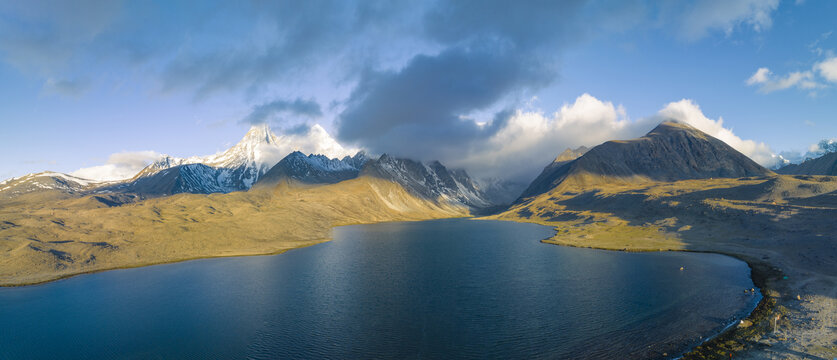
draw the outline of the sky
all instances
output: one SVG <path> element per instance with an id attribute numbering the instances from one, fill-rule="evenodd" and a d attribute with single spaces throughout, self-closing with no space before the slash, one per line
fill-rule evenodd
<path id="1" fill-rule="evenodd" d="M 479 178 L 493 177 L 529 181 L 563 149 L 640 136 L 665 119 L 685 122 L 713 135 L 765 166 L 773 167 L 815 153 L 819 140 L 837 138 L 837 1 L 705 0 L 674 2 L 638 1 L 345 1 L 79 1 L 0 1 L 0 180 L 46 170 L 93 176 L 87 169 L 109 166 L 120 171 L 95 177 L 124 178 L 163 154 L 182 157 L 213 154 L 234 145 L 252 125 L 266 123 L 278 134 L 309 142 L 336 141 L 346 148 L 440 162 L 463 168 Z"/>

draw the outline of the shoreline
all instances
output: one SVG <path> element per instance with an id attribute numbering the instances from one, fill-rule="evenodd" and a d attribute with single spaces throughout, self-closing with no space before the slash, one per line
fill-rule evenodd
<path id="1" fill-rule="evenodd" d="M 677 251 L 697 253 L 709 253 L 729 256 L 746 263 L 751 271 L 750 278 L 761 293 L 762 298 L 751 312 L 743 319 L 752 322 L 750 326 L 742 327 L 734 323 L 729 325 L 725 329 L 700 343 L 687 348 L 677 359 L 714 359 L 727 358 L 732 354 L 739 354 L 753 348 L 754 344 L 753 338 L 763 336 L 772 330 L 771 318 L 778 310 L 780 297 L 774 284 L 783 277 L 783 272 L 770 263 L 745 256 L 720 250 L 662 249 L 619 249 L 600 246 L 582 246 L 557 242 L 551 238 L 539 240 L 544 244 L 611 251 L 632 252 L 650 252 Z M 207 259 L 254 256 L 269 256 L 281 254 L 288 251 L 332 241 L 332 237 L 294 247 L 270 252 L 200 256 L 196 257 L 93 270 L 47 278 L 43 280 L 0 285 L 7 288 L 42 285 L 82 275 L 87 275 L 107 271 L 129 269 Z M 451 217 L 452 218 L 466 218 L 472 220 L 494 220 L 536 224 L 553 228 L 554 226 L 537 222 L 467 216 Z M 344 226 L 398 222 L 430 221 L 438 219 L 423 219 L 421 220 L 399 220 L 368 223 L 351 223 L 332 226 L 331 230 L 339 226 Z"/>
<path id="2" fill-rule="evenodd" d="M 135 269 L 154 266 L 174 264 L 191 261 L 201 260 L 240 257 L 265 256 L 278 255 L 289 251 L 303 248 L 323 243 L 332 239 L 325 240 L 292 248 L 279 250 L 277 251 L 264 253 L 216 255 L 201 256 L 165 261 L 146 263 L 133 265 L 112 267 L 112 268 L 95 269 L 81 272 L 68 274 L 61 274 L 57 276 L 38 281 L 8 284 L 0 284 L 0 289 L 5 288 L 15 288 L 22 287 L 43 285 L 80 276 L 118 270 Z"/>
<path id="3" fill-rule="evenodd" d="M 26 282 L 4 283 L 0 283 L 0 289 L 42 285 L 79 276 L 117 270 L 133 269 L 160 265 L 173 264 L 190 261 L 198 260 L 235 257 L 266 256 L 278 255 L 290 251 L 320 244 L 327 242 L 332 241 L 334 237 L 329 237 L 316 240 L 297 246 L 275 251 L 263 252 L 198 256 L 178 259 L 167 260 L 145 263 L 88 270 L 75 273 L 62 274 L 52 277 L 47 277 L 42 280 Z M 447 218 L 413 219 L 403 219 L 368 223 L 362 222 L 343 224 L 333 226 L 328 230 L 332 232 L 334 228 L 342 226 L 365 225 L 402 222 L 412 222 L 427 221 L 444 219 L 475 218 L 472 216 L 458 216 Z"/>
<path id="4" fill-rule="evenodd" d="M 766 262 L 754 260 L 741 255 L 719 251 L 704 250 L 672 249 L 655 250 L 647 249 L 619 249 L 591 246 L 578 246 L 571 244 L 558 243 L 547 238 L 539 241 L 544 244 L 609 251 L 644 253 L 645 252 L 681 252 L 715 254 L 728 256 L 746 263 L 750 270 L 750 277 L 755 287 L 759 289 L 762 297 L 751 312 L 743 319 L 752 322 L 748 327 L 742 327 L 735 323 L 731 323 L 718 333 L 687 349 L 675 358 L 684 360 L 697 359 L 716 359 L 727 358 L 735 353 L 746 351 L 747 339 L 766 334 L 769 330 L 763 325 L 770 325 L 769 320 L 777 308 L 777 300 L 771 295 L 774 290 L 767 283 L 781 279 L 783 273 L 777 270 L 774 266 Z"/>

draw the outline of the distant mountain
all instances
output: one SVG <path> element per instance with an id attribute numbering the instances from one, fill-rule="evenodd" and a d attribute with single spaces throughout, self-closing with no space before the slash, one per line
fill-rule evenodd
<path id="1" fill-rule="evenodd" d="M 222 183 L 222 170 L 202 164 L 183 164 L 166 168 L 145 174 L 141 173 L 129 181 L 116 183 L 95 190 L 94 193 L 107 193 L 112 192 L 156 196 L 163 196 L 184 193 L 206 194 L 215 193 L 226 193 L 234 190 Z"/>
<path id="2" fill-rule="evenodd" d="M 493 204 L 464 170 L 458 169 L 449 169 L 437 161 L 425 163 L 413 160 L 393 157 L 386 154 L 372 160 L 362 151 L 351 157 L 347 156 L 341 159 L 330 159 L 326 156 L 313 154 L 309 155 L 296 151 L 285 157 L 261 178 L 255 187 L 272 186 L 285 180 L 306 184 L 330 184 L 365 176 L 386 180 L 399 184 L 412 194 L 421 198 L 473 207 L 485 207 Z"/>
<path id="3" fill-rule="evenodd" d="M 427 199 L 457 202 L 466 205 L 479 208 L 493 205 L 485 197 L 477 185 L 464 170 L 449 170 L 437 160 L 426 164 L 409 159 L 397 158 L 384 154 L 377 159 L 366 162 L 360 173 L 361 176 L 370 176 L 396 182 L 413 194 Z"/>
<path id="4" fill-rule="evenodd" d="M 299 151 L 295 151 L 277 161 L 288 144 L 279 144 L 279 140 L 266 125 L 258 125 L 251 128 L 240 142 L 231 148 L 219 154 L 201 157 L 180 158 L 164 155 L 143 169 L 131 179 L 112 182 L 95 182 L 63 174 L 53 173 L 32 174 L 22 178 L 6 180 L 0 187 L 0 196 L 14 196 L 21 193 L 43 189 L 59 189 L 64 193 L 78 196 L 89 194 L 105 196 L 137 195 L 129 200 L 183 193 L 210 194 L 248 190 L 256 184 L 263 186 L 275 185 L 284 179 L 306 184 L 333 184 L 365 175 L 394 182 L 402 186 L 413 195 L 439 202 L 445 202 L 479 208 L 506 203 L 509 192 L 516 195 L 517 189 L 508 190 L 508 185 L 492 187 L 490 193 L 483 192 L 480 187 L 464 170 L 447 168 L 438 161 L 426 163 L 383 155 L 376 159 L 371 159 L 363 152 L 337 159 L 317 154 L 306 155 Z"/>
<path id="5" fill-rule="evenodd" d="M 574 160 L 564 162 L 558 160 L 546 167 L 542 173 L 524 192 L 519 200 L 547 192 L 564 183 L 570 182 L 577 185 L 591 185 L 615 182 L 670 181 L 719 177 L 731 178 L 774 175 L 771 171 L 759 165 L 722 141 L 708 135 L 688 125 L 675 122 L 664 122 L 641 138 L 623 141 L 609 141 L 593 148 Z"/>
<path id="6" fill-rule="evenodd" d="M 481 179 L 478 181 L 479 187 L 485 199 L 492 204 L 497 205 L 508 205 L 514 202 L 527 187 L 527 183 L 506 180 L 497 178 L 489 178 L 487 179 Z"/>
<path id="7" fill-rule="evenodd" d="M 791 164 L 778 169 L 777 172 L 781 174 L 798 175 L 826 175 L 837 176 L 837 153 L 829 153 L 817 158 L 807 160 L 799 164 Z"/>
<path id="8" fill-rule="evenodd" d="M 181 192 L 206 193 L 239 191 L 248 189 L 277 162 L 282 152 L 277 137 L 266 124 L 253 126 L 237 144 L 222 153 L 201 157 L 177 158 L 166 155 L 148 166 L 132 179 L 114 189 L 141 193 L 144 189 L 155 189 L 155 195 L 159 190 L 166 189 Z M 160 172 L 170 169 L 177 169 L 173 171 Z"/>
<path id="9" fill-rule="evenodd" d="M 331 184 L 358 177 L 360 170 L 369 159 L 364 152 L 359 152 L 352 157 L 347 156 L 342 159 L 331 159 L 323 155 L 317 154 L 306 155 L 298 151 L 294 151 L 280 161 L 261 177 L 256 186 L 273 185 L 284 179 L 292 180 L 297 182 L 309 184 Z"/>
<path id="10" fill-rule="evenodd" d="M 78 194 L 102 184 L 102 183 L 89 180 L 62 173 L 50 172 L 43 172 L 39 173 L 31 174 L 16 178 L 13 178 L 0 182 L 0 198 L 8 198 L 39 191 L 56 191 L 68 194 Z"/>

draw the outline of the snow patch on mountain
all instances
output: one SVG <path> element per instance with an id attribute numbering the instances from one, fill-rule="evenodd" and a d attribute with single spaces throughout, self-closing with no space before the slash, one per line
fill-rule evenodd
<path id="1" fill-rule="evenodd" d="M 260 181 L 259 185 L 271 185 L 285 179 L 311 184 L 335 183 L 357 177 L 363 165 L 367 162 L 368 158 L 364 152 L 359 152 L 352 157 L 346 156 L 341 159 L 328 157 L 321 154 L 306 155 L 299 151 L 294 151 L 283 159 L 264 175 Z"/>
<path id="2" fill-rule="evenodd" d="M 215 169 L 215 173 L 206 173 L 207 189 L 217 188 L 221 190 L 215 192 L 228 192 L 249 189 L 276 164 L 284 157 L 293 151 L 306 151 L 323 155 L 322 163 L 326 164 L 331 157 L 348 156 L 357 152 L 357 149 L 345 149 L 319 125 L 312 125 L 306 133 L 277 135 L 273 133 L 267 124 L 259 124 L 251 127 L 240 142 L 226 151 L 208 156 L 195 156 L 183 159 L 164 155 L 140 172 L 137 177 L 150 176 L 164 169 L 191 164 L 203 164 Z"/>
<path id="3" fill-rule="evenodd" d="M 29 174 L 19 177 L 13 178 L 0 182 L 0 195 L 7 197 L 15 196 L 40 190 L 56 190 L 71 193 L 81 192 L 92 187 L 104 184 L 105 183 L 61 173 L 47 171 L 45 172 Z"/>
<path id="4" fill-rule="evenodd" d="M 464 170 L 449 170 L 439 162 L 422 163 L 414 160 L 397 158 L 384 154 L 376 160 L 367 162 L 360 174 L 382 178 L 396 182 L 412 193 L 432 200 L 457 203 L 473 207 L 486 207 L 492 205 L 484 196 L 479 187 Z"/>

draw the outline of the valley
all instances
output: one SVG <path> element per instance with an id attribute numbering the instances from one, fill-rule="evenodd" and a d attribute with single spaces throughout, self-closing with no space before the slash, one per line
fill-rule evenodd
<path id="1" fill-rule="evenodd" d="M 559 155 L 509 207 L 493 202 L 463 170 L 449 170 L 439 162 L 426 163 L 389 156 L 370 157 L 364 153 L 342 159 L 293 152 L 272 167 L 251 173 L 256 180 L 246 191 L 229 191 L 203 184 L 218 184 L 217 169 L 201 163 L 208 171 L 185 174 L 180 163 L 153 164 L 134 178 L 121 183 L 96 184 L 64 174 L 44 173 L 4 182 L 5 196 L 0 209 L 0 286 L 34 284 L 90 272 L 203 258 L 271 254 L 329 241 L 334 226 L 472 216 L 490 207 L 500 212 L 480 218 L 542 224 L 556 229 L 556 235 L 542 242 L 559 245 L 623 251 L 687 251 L 725 253 L 749 263 L 756 283 L 766 296 L 748 325 L 738 327 L 689 354 L 685 358 L 715 357 L 742 351 L 753 358 L 798 351 L 829 356 L 837 352 L 827 335 L 833 328 L 837 311 L 837 261 L 833 235 L 837 229 L 837 178 L 823 175 L 780 175 L 761 167 L 729 146 L 685 124 L 665 122 L 640 139 L 607 142 L 591 149 L 569 150 Z M 252 160 L 235 162 L 259 170 Z M 775 332 L 771 319 L 779 316 Z"/>

